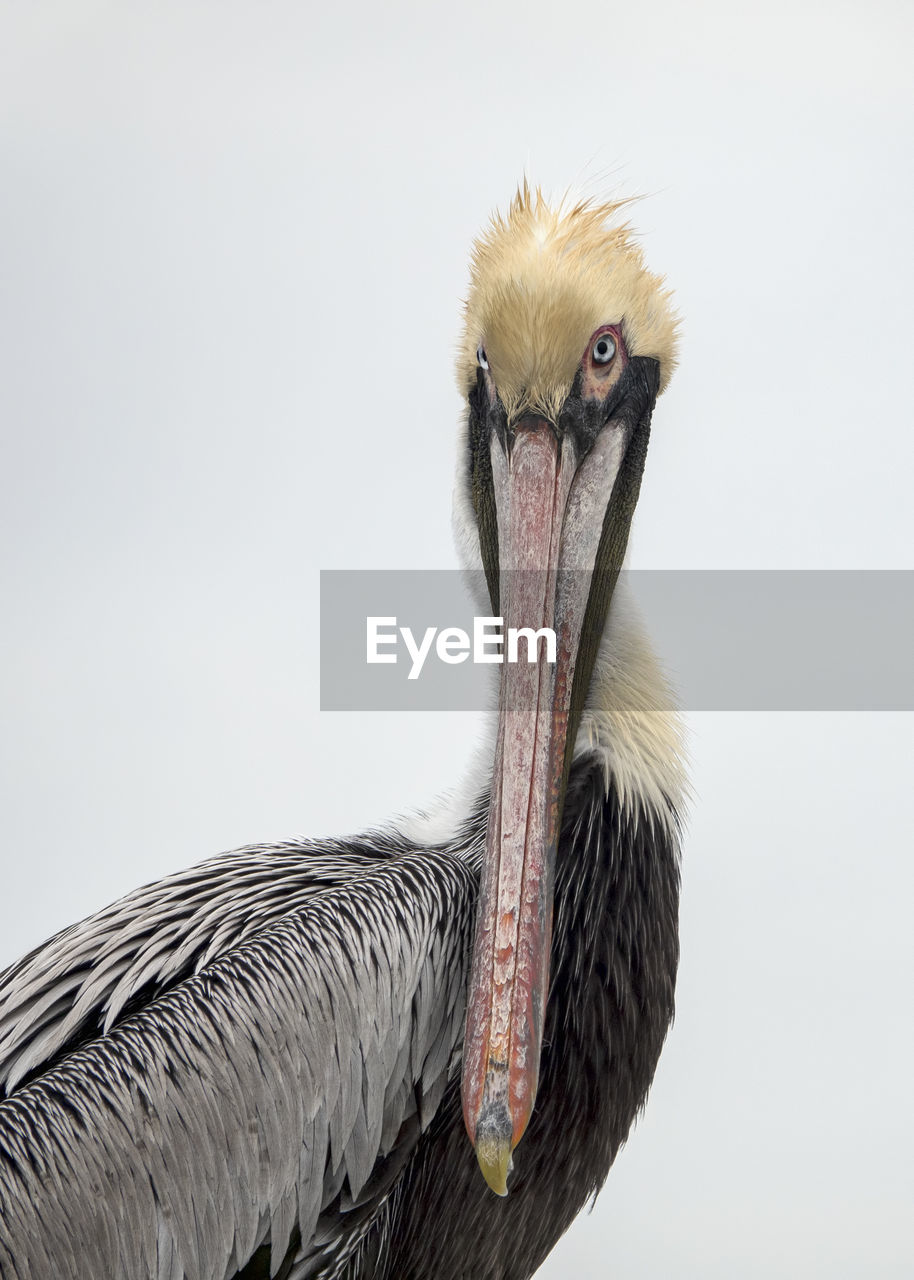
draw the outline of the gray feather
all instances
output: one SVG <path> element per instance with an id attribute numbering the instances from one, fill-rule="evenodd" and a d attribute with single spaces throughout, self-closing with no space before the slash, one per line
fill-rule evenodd
<path id="1" fill-rule="evenodd" d="M 0 1109 L 0 1275 L 17 1277 L 154 1276 L 162 1280 L 225 1280 L 267 1239 L 276 1271 L 297 1225 L 305 1241 L 336 1194 L 354 1203 L 425 1089 L 440 1097 L 462 1029 L 458 1017 L 474 897 L 473 870 L 454 856 L 404 853 L 370 863 L 333 850 L 289 846 L 239 852 L 143 890 L 53 940 L 0 979 L 0 1074 L 12 1092 Z M 258 902 L 256 930 L 242 911 L 229 923 L 220 907 L 235 872 L 252 897 L 269 880 L 270 894 Z M 429 998 L 441 965 L 459 970 L 442 1005 Z M 213 955 L 217 935 L 229 949 Z M 125 1015 L 141 994 L 147 1001 Z"/>

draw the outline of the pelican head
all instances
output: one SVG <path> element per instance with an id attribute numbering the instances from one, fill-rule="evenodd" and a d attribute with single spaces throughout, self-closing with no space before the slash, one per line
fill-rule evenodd
<path id="1" fill-rule="evenodd" d="M 669 379 L 675 360 L 675 314 L 662 280 L 648 272 L 627 226 L 619 222 L 619 205 L 582 204 L 554 208 L 524 184 L 505 216 L 497 216 L 475 245 L 457 377 L 467 400 L 467 440 L 457 505 L 473 524 L 492 608 L 508 628 L 552 628 L 557 640 L 555 663 L 504 663 L 501 669 L 498 732 L 466 1024 L 462 1092 L 465 1123 L 484 1176 L 494 1191 L 505 1195 L 513 1151 L 527 1127 L 535 1103 L 549 975 L 553 871 L 565 790 L 575 739 L 638 496 L 654 404 Z"/>

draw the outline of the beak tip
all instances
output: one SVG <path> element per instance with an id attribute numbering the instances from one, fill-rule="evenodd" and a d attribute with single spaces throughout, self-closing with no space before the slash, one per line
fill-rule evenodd
<path id="1" fill-rule="evenodd" d="M 487 1184 L 494 1193 L 505 1198 L 508 1193 L 507 1178 L 513 1164 L 509 1144 L 482 1141 L 476 1144 L 476 1154 L 480 1169 Z"/>
<path id="2" fill-rule="evenodd" d="M 501 1104 L 487 1108 L 477 1127 L 474 1145 L 480 1169 L 487 1184 L 494 1193 L 504 1198 L 508 1193 L 507 1180 L 513 1166 L 512 1155 L 512 1129 L 510 1116 L 505 1105 Z"/>

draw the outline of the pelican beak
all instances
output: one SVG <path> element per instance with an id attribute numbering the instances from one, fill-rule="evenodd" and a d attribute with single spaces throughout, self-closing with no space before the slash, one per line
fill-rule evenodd
<path id="1" fill-rule="evenodd" d="M 485 1179 L 494 1192 L 505 1196 L 513 1152 L 530 1121 L 536 1097 L 549 974 L 554 868 L 564 792 L 577 728 L 610 598 L 621 563 L 643 464 L 644 448 L 636 447 L 630 422 L 609 420 L 583 453 L 574 431 L 529 414 L 490 442 L 491 475 L 498 528 L 498 609 L 508 636 L 510 628 L 552 629 L 556 635 L 555 662 L 546 661 L 546 639 L 539 640 L 539 660 L 530 662 L 522 639 L 515 660 L 502 664 L 497 743 L 467 1012 L 462 1090 L 465 1123 Z"/>

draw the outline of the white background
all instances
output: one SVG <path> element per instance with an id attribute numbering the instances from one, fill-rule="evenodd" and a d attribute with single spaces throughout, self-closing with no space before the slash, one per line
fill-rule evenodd
<path id="1" fill-rule="evenodd" d="M 6 4 L 0 17 L 0 519 L 2 523 L 2 883 L 0 964 L 138 884 L 248 840 L 356 831 L 457 780 L 480 728 L 473 715 L 321 715 L 318 708 L 318 569 L 452 567 L 449 512 L 459 402 L 451 371 L 470 239 L 525 171 L 548 189 L 646 195 L 633 212 L 652 268 L 668 273 L 684 319 L 680 369 L 659 405 L 633 541 L 633 567 L 911 568 L 912 5 L 899 3 L 392 3 L 106 3 Z M 696 714 L 690 717 L 695 798 L 686 841 L 679 1010 L 647 1111 L 591 1216 L 577 1222 L 540 1274 L 592 1278 L 907 1277 L 914 1273 L 912 1231 L 912 716 Z"/>

